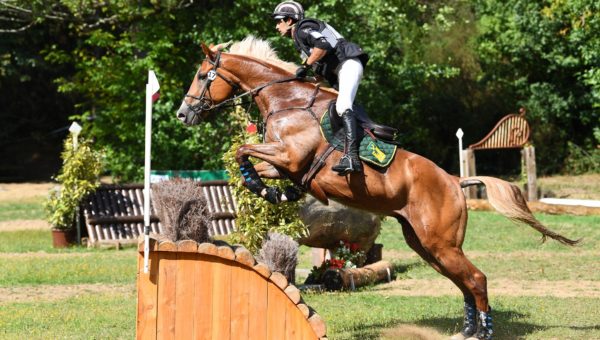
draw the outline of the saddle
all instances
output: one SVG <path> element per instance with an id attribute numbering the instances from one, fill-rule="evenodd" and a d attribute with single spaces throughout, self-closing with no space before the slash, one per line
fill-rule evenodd
<path id="1" fill-rule="evenodd" d="M 363 132 L 359 129 L 357 138 L 362 139 L 365 133 L 370 135 L 375 138 L 387 143 L 398 145 L 400 144 L 396 139 L 398 136 L 398 129 L 384 125 L 376 123 L 370 118 L 362 106 L 354 105 L 354 114 L 358 124 L 356 124 L 362 128 Z M 337 113 L 335 105 L 337 101 L 332 101 L 329 106 L 328 113 L 333 135 L 336 139 L 343 140 L 343 125 L 342 118 Z"/>

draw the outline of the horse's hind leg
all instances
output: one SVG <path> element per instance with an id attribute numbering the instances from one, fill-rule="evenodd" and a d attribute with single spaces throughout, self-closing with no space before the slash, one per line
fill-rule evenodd
<path id="1" fill-rule="evenodd" d="M 403 233 L 407 244 L 437 271 L 448 278 L 460 289 L 463 294 L 465 303 L 464 310 L 464 319 L 463 326 L 460 333 L 455 335 L 450 339 L 464 339 L 473 336 L 477 337 L 473 339 L 491 339 L 491 318 L 489 315 L 489 309 L 487 295 L 487 285 L 485 275 L 468 260 L 460 248 L 455 246 L 439 247 L 433 245 L 423 244 L 411 224 L 403 217 L 399 217 L 398 220 L 401 224 L 403 228 Z M 477 317 L 477 313 L 475 307 L 479 311 L 480 323 L 478 332 Z M 481 327 L 482 322 L 490 324 Z"/>

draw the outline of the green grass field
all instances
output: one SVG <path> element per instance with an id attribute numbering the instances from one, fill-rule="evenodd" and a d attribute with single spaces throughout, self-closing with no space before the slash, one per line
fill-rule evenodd
<path id="1" fill-rule="evenodd" d="M 490 286 L 500 281 L 535 285 L 542 281 L 561 291 L 545 290 L 540 294 L 530 295 L 526 290 L 521 297 L 508 294 L 490 295 L 497 339 L 600 339 L 600 226 L 600 216 L 558 216 L 539 214 L 538 218 L 552 229 L 571 238 L 583 238 L 582 245 L 571 249 L 550 240 L 544 244 L 539 243 L 539 234 L 527 226 L 517 225 L 492 212 L 471 212 L 464 248 L 467 255 L 486 273 Z M 50 232 L 45 230 L 0 231 L 0 339 L 134 339 L 136 299 L 135 290 L 136 253 L 133 248 L 118 251 L 78 248 L 59 250 L 51 248 Z M 356 292 L 305 294 L 303 298 L 325 318 L 330 339 L 377 339 L 383 331 L 407 324 L 431 328 L 446 336 L 458 331 L 462 316 L 462 298 L 457 293 L 411 296 L 397 294 L 393 284 L 368 287 Z M 394 261 L 400 269 L 397 280 L 421 280 L 425 285 L 446 281 L 425 264 L 405 245 L 399 225 L 388 219 L 383 226 L 379 242 L 384 244 L 384 258 Z M 300 268 L 308 268 L 310 253 L 302 248 Z M 562 285 L 581 289 L 572 297 L 561 297 L 565 289 Z M 87 287 L 94 285 L 110 287 L 99 291 Z M 16 207 L 12 211 L 30 211 L 25 207 Z M 55 291 L 61 292 L 58 297 L 51 295 Z"/>

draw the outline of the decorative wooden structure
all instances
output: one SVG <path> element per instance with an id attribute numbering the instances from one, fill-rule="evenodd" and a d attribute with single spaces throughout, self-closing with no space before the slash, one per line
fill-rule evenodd
<path id="1" fill-rule="evenodd" d="M 136 243 L 139 236 L 143 234 L 143 207 L 144 201 L 143 184 L 110 185 L 104 184 L 82 202 L 82 209 L 88 236 L 88 245 Z M 212 216 L 212 227 L 208 230 L 211 236 L 228 234 L 235 230 L 235 218 L 236 204 L 230 192 L 227 181 L 219 180 L 215 181 L 208 181 L 194 182 L 201 186 L 208 203 L 208 209 Z M 151 204 L 152 215 L 151 220 L 151 228 L 154 233 L 162 232 L 162 226 L 154 213 L 154 208 Z"/>
<path id="2" fill-rule="evenodd" d="M 464 164 L 460 164 L 465 170 L 464 177 L 476 175 L 475 157 L 474 150 L 495 149 L 504 149 L 515 148 L 522 149 L 521 152 L 526 167 L 528 180 L 527 185 L 528 200 L 533 201 L 537 200 L 537 187 L 536 182 L 537 178 L 535 160 L 535 150 L 533 146 L 527 145 L 530 135 L 530 127 L 524 117 L 526 112 L 525 108 L 520 108 L 519 114 L 510 114 L 502 118 L 490 132 L 479 142 L 469 145 L 468 149 L 462 151 Z M 476 187 L 465 189 L 467 198 L 475 198 L 475 193 Z"/>
<path id="3" fill-rule="evenodd" d="M 150 270 L 148 274 L 143 273 L 144 244 L 140 241 L 139 248 L 137 281 L 138 297 L 136 339 L 143 339 L 294 339 L 326 339 L 326 326 L 321 317 L 303 303 L 298 288 L 290 284 L 282 274 L 272 273 L 263 263 L 257 263 L 249 251 L 242 247 L 232 247 L 222 242 L 217 244 L 186 241 L 175 243 L 168 241 L 158 242 L 152 238 L 150 256 Z"/>

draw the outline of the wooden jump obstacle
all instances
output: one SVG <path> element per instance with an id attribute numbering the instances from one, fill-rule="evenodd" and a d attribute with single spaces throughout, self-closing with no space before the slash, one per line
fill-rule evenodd
<path id="1" fill-rule="evenodd" d="M 326 339 L 326 327 L 323 319 L 303 302 L 298 288 L 288 283 L 284 275 L 270 271 L 266 265 L 257 262 L 248 250 L 242 247 L 232 247 L 223 242 L 199 244 L 193 241 L 181 241 L 176 243 L 151 239 L 150 268 L 148 275 L 143 272 L 144 244 L 140 242 L 138 248 L 138 267 L 137 280 L 138 298 L 136 339 L 275 339 Z"/>
<path id="2" fill-rule="evenodd" d="M 527 193 L 528 201 L 537 201 L 537 194 L 535 154 L 535 149 L 532 145 L 528 145 L 530 134 L 530 128 L 528 123 L 524 118 L 526 111 L 524 108 L 519 108 L 519 114 L 510 114 L 502 118 L 490 132 L 479 142 L 469 145 L 468 149 L 462 150 L 464 164 L 460 164 L 465 170 L 464 177 L 476 175 L 475 155 L 474 150 L 505 149 L 516 148 L 521 149 L 521 154 L 526 168 L 527 176 Z M 464 190 L 467 198 L 476 198 L 476 188 L 472 187 Z"/>

